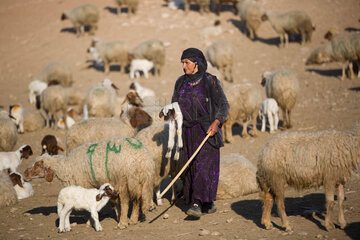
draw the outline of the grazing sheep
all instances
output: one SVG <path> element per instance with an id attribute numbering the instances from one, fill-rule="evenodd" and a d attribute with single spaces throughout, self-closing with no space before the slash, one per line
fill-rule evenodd
<path id="1" fill-rule="evenodd" d="M 12 182 L 17 195 L 17 199 L 19 200 L 30 197 L 31 196 L 34 194 L 34 191 L 31 184 L 27 182 L 24 181 L 23 177 L 20 173 L 16 172 L 13 172 L 9 174 L 10 179 Z"/>
<path id="2" fill-rule="evenodd" d="M 200 36 L 202 40 L 206 40 L 213 37 L 221 35 L 223 31 L 222 30 L 221 24 L 220 20 L 216 20 L 213 26 L 209 26 L 202 29 L 200 33 Z"/>
<path id="3" fill-rule="evenodd" d="M 46 121 L 39 111 L 29 110 L 30 109 L 25 109 L 24 112 L 24 131 L 27 132 L 32 132 L 37 131 L 41 129 L 46 125 Z"/>
<path id="4" fill-rule="evenodd" d="M 219 182 L 217 192 L 217 199 L 226 199 L 235 198 L 249 194 L 254 193 L 259 191 L 259 189 L 256 180 L 256 167 L 248 160 L 243 156 L 237 153 L 231 153 L 221 157 L 220 166 L 221 172 L 220 170 Z"/>
<path id="5" fill-rule="evenodd" d="M 102 83 L 96 83 L 90 87 L 87 93 L 85 100 L 85 104 L 84 108 L 86 108 L 84 111 L 88 117 L 111 117 L 115 115 L 115 113 L 117 102 L 117 95 L 116 91 L 117 87 L 111 85 L 109 86 L 105 84 L 106 80 Z"/>
<path id="6" fill-rule="evenodd" d="M 224 92 L 227 97 L 230 106 L 229 113 L 225 122 L 223 126 L 224 128 L 224 141 L 231 143 L 232 139 L 232 126 L 235 122 L 239 122 L 243 126 L 242 133 L 242 137 L 247 137 L 247 127 L 249 122 L 251 122 L 253 126 L 252 131 L 252 136 L 257 136 L 256 122 L 256 118 L 259 111 L 262 99 L 260 90 L 254 86 L 250 84 L 237 84 L 232 86 Z"/>
<path id="7" fill-rule="evenodd" d="M 115 0 L 115 1 L 119 7 L 117 13 L 119 15 L 120 15 L 122 6 L 127 4 L 128 10 L 129 17 L 131 13 L 132 14 L 136 15 L 137 9 L 138 11 L 139 0 Z"/>
<path id="8" fill-rule="evenodd" d="M 68 131 L 66 137 L 66 149 L 67 155 L 75 148 L 87 142 L 93 142 L 98 141 L 102 139 L 114 136 L 124 136 L 133 137 L 139 129 L 149 126 L 152 122 L 152 118 L 145 112 L 140 108 L 133 108 L 127 112 L 127 114 L 120 119 L 118 118 L 92 118 L 75 123 Z"/>
<path id="9" fill-rule="evenodd" d="M 154 66 L 154 74 L 157 75 L 155 74 L 161 75 L 161 70 L 165 63 L 165 47 L 164 43 L 160 40 L 153 39 L 151 40 L 147 40 L 141 43 L 136 47 L 132 50 L 132 52 L 133 58 L 138 59 L 146 59 L 153 62 Z"/>
<path id="10" fill-rule="evenodd" d="M 144 214 L 152 205 L 154 174 L 154 163 L 148 150 L 139 139 L 123 137 L 112 137 L 96 142 L 90 143 L 86 143 L 78 147 L 66 156 L 62 155 L 44 155 L 37 157 L 34 166 L 26 170 L 24 174 L 26 178 L 41 176 L 45 176 L 46 181 L 52 181 L 54 175 L 65 185 L 78 185 L 87 188 L 94 187 L 98 188 L 104 183 L 109 182 L 119 194 L 119 199 L 121 203 L 121 213 L 118 225 L 120 229 L 126 228 L 129 224 L 136 224 L 138 221 L 140 203 Z M 133 202 L 133 208 L 129 222 L 128 218 L 129 200 Z"/>
<path id="11" fill-rule="evenodd" d="M 35 80 L 47 83 L 49 85 L 54 85 L 59 84 L 63 86 L 64 87 L 70 87 L 73 83 L 72 71 L 70 67 L 67 65 L 63 63 L 59 62 L 54 62 L 49 64 L 39 73 L 35 79 Z"/>
<path id="12" fill-rule="evenodd" d="M 154 68 L 154 66 L 153 62 L 146 59 L 134 59 L 131 61 L 130 68 L 130 79 L 134 79 L 134 75 L 137 78 L 141 77 L 139 72 L 143 72 L 145 78 L 148 79 L 148 72 Z"/>
<path id="13" fill-rule="evenodd" d="M 63 87 L 59 85 L 54 85 L 56 86 L 50 86 L 44 90 L 41 94 L 41 95 L 36 98 L 36 105 L 37 109 L 42 109 L 46 116 L 46 122 L 50 128 L 52 120 L 54 120 L 53 126 L 56 130 L 59 117 L 58 118 L 57 114 L 58 111 L 62 111 L 63 116 L 66 120 L 67 112 L 67 99 L 65 91 Z M 67 127 L 66 123 L 65 121 L 65 126 L 67 130 Z"/>
<path id="14" fill-rule="evenodd" d="M 65 20 L 68 19 L 71 21 L 75 28 L 77 37 L 84 34 L 85 26 L 89 26 L 89 34 L 93 36 L 98 27 L 97 25 L 99 18 L 99 11 L 97 7 L 95 5 L 91 4 L 86 4 L 74 8 L 71 10 L 65 10 L 63 11 L 61 16 L 61 20 Z"/>
<path id="15" fill-rule="evenodd" d="M 57 140 L 55 136 L 53 135 L 45 135 L 42 140 L 41 142 L 42 152 L 41 154 L 43 154 L 47 152 L 50 155 L 58 155 L 58 151 L 65 151 L 60 147 L 58 145 Z"/>
<path id="16" fill-rule="evenodd" d="M 336 34 L 331 30 L 325 34 L 325 38 L 331 41 L 332 53 L 335 60 L 343 63 L 342 70 L 342 75 L 341 80 L 344 80 L 346 76 L 345 69 L 347 65 L 349 65 L 350 75 L 351 80 L 355 75 L 353 71 L 352 62 L 355 61 L 360 61 L 360 33 L 342 34 Z"/>
<path id="17" fill-rule="evenodd" d="M 264 132 L 266 127 L 266 117 L 268 118 L 270 129 L 270 133 L 272 133 L 278 129 L 278 123 L 279 119 L 278 116 L 279 108 L 277 103 L 275 99 L 271 98 L 267 98 L 262 102 L 261 107 L 259 113 L 259 117 L 262 122 L 261 132 Z"/>
<path id="18" fill-rule="evenodd" d="M 8 112 L 2 110 L 0 113 L 0 151 L 9 151 L 13 150 L 18 138 L 17 129 L 16 125 L 14 123 L 11 119 Z"/>
<path id="19" fill-rule="evenodd" d="M 292 128 L 291 119 L 291 112 L 296 102 L 297 95 L 299 91 L 299 83 L 297 78 L 293 72 L 284 68 L 283 70 L 279 70 L 274 72 L 265 72 L 262 76 L 261 85 L 265 87 L 266 95 L 269 98 L 274 98 L 278 104 L 282 111 L 282 116 L 283 118 L 282 127 Z"/>
<path id="20" fill-rule="evenodd" d="M 104 70 L 106 75 L 108 75 L 110 71 L 110 64 L 117 63 L 118 63 L 122 66 L 121 67 L 120 71 L 125 74 L 125 68 L 127 68 L 129 64 L 130 61 L 129 50 L 127 46 L 123 41 L 103 42 L 97 39 L 93 39 L 90 48 L 88 48 L 88 53 L 92 52 L 96 62 L 103 62 L 104 64 Z M 93 54 L 96 53 L 95 55 Z"/>
<path id="21" fill-rule="evenodd" d="M 305 64 L 307 65 L 316 64 L 321 64 L 330 62 L 334 61 L 331 44 L 330 42 L 323 44 L 312 51 L 310 55 L 307 59 Z"/>
<path id="22" fill-rule="evenodd" d="M 24 134 L 24 114 L 23 112 L 24 110 L 21 104 L 11 104 L 9 107 L 9 115 L 11 119 L 12 119 L 16 126 L 18 130 L 18 133 Z"/>
<path id="23" fill-rule="evenodd" d="M 48 84 L 45 82 L 37 80 L 33 80 L 35 81 L 30 82 L 28 87 L 29 89 L 29 100 L 30 104 L 34 104 L 36 101 L 36 96 L 41 94 L 43 90 L 45 90 L 47 88 Z"/>
<path id="24" fill-rule="evenodd" d="M 272 26 L 276 33 L 280 34 L 280 43 L 279 47 L 288 47 L 288 42 L 289 34 L 301 34 L 302 38 L 301 42 L 302 46 L 306 41 L 311 42 L 312 33 L 315 29 L 315 27 L 312 23 L 311 19 L 306 12 L 300 11 L 292 11 L 281 14 L 275 14 L 270 11 L 266 11 L 266 13 L 262 15 L 261 19 L 264 21 L 269 20 Z"/>
<path id="25" fill-rule="evenodd" d="M 17 195 L 12 183 L 8 175 L 0 171 L 0 193 L 1 191 L 0 198 L 0 208 L 13 205 L 17 203 L 18 201 Z"/>
<path id="26" fill-rule="evenodd" d="M 214 1 L 216 5 L 216 13 L 219 17 L 221 10 L 221 5 L 225 3 L 231 3 L 233 6 L 235 11 L 234 14 L 237 15 L 238 13 L 238 9 L 237 4 L 239 0 L 216 0 Z"/>
<path id="27" fill-rule="evenodd" d="M 67 104 L 70 105 L 79 105 L 83 104 L 83 103 L 85 99 L 85 95 L 83 89 L 79 88 L 75 88 L 71 87 L 72 88 L 65 88 L 65 91 L 67 99 Z"/>
<path id="28" fill-rule="evenodd" d="M 233 58 L 233 51 L 232 47 L 229 43 L 223 42 L 215 42 L 215 43 L 208 47 L 206 51 L 206 57 L 209 62 L 220 71 L 226 81 L 233 82 L 232 72 Z"/>
<path id="29" fill-rule="evenodd" d="M 168 148 L 169 136 L 169 124 L 160 123 L 158 124 L 154 124 L 148 127 L 143 129 L 136 134 L 136 138 L 146 146 L 151 152 L 153 161 L 155 165 L 154 184 L 154 191 L 156 194 L 157 205 L 163 205 L 162 199 L 159 199 L 160 193 L 160 184 L 163 179 L 169 176 L 175 177 L 176 173 L 176 169 L 180 169 L 181 164 L 180 161 L 175 161 L 170 158 L 164 157 L 167 153 Z M 171 201 L 175 201 L 175 189 L 173 186 L 172 191 L 172 196 Z"/>
<path id="30" fill-rule="evenodd" d="M 0 152 L 0 171 L 8 169 L 11 171 L 9 172 L 15 172 L 21 163 L 24 158 L 26 159 L 33 154 L 32 150 L 30 146 L 31 145 L 24 144 L 26 145 L 23 145 L 17 150 L 13 152 Z"/>
<path id="31" fill-rule="evenodd" d="M 326 201 L 326 207 L 325 226 L 327 230 L 333 229 L 334 225 L 332 219 L 334 204 L 334 196 L 335 188 L 338 188 L 338 199 L 339 203 L 338 222 L 343 230 L 346 225 L 343 208 L 344 194 L 343 185 L 349 180 L 353 172 L 358 169 L 358 165 L 360 162 L 360 123 L 358 123 L 352 132 L 344 132 L 332 130 L 326 131 L 304 132 L 291 132 L 278 135 L 267 142 L 259 154 L 258 160 L 257 181 L 262 192 L 263 208 L 261 222 L 268 229 L 272 228 L 270 217 L 274 198 L 278 209 L 278 214 L 282 221 L 282 226 L 288 231 L 293 230 L 286 216 L 284 201 L 284 196 L 286 185 L 297 189 L 301 189 L 324 186 Z"/>
<path id="32" fill-rule="evenodd" d="M 77 115 L 77 113 L 74 109 L 70 108 L 69 108 L 67 112 L 66 123 L 68 127 L 68 128 L 72 128 L 70 127 L 75 124 L 75 120 L 74 119 L 75 115 Z M 63 116 L 62 118 L 60 118 L 57 124 L 57 126 L 61 129 L 65 129 L 65 124 Z"/>
<path id="33" fill-rule="evenodd" d="M 191 3 L 199 5 L 199 11 L 201 15 L 205 12 L 205 13 L 209 13 L 210 11 L 210 0 L 183 0 L 184 4 L 185 14 L 189 14 L 188 13 L 190 6 Z"/>
<path id="34" fill-rule="evenodd" d="M 164 120 L 167 121 L 169 120 L 169 134 L 168 149 L 165 157 L 170 159 L 175 142 L 175 136 L 177 136 L 178 142 L 177 140 L 176 150 L 174 158 L 174 160 L 179 160 L 179 156 L 180 148 L 183 148 L 182 134 L 183 116 L 180 108 L 178 102 L 174 102 L 172 103 L 167 105 L 162 108 L 159 114 L 160 118 L 164 117 Z"/>
<path id="35" fill-rule="evenodd" d="M 125 114 L 127 114 L 127 111 L 134 107 L 142 107 L 142 104 L 143 102 L 139 95 L 135 90 L 131 89 L 130 89 L 124 98 L 124 99 L 121 103 L 121 110 L 120 117 L 121 117 Z"/>
<path id="36" fill-rule="evenodd" d="M 248 31 L 250 39 L 254 40 L 257 36 L 257 32 L 260 26 L 262 21 L 261 18 L 261 12 L 260 7 L 255 1 L 247 0 L 240 0 L 237 4 L 237 8 L 239 9 L 239 13 L 243 26 Z"/>
<path id="37" fill-rule="evenodd" d="M 59 224 L 58 231 L 59 233 L 71 231 L 70 220 L 69 220 L 72 209 L 81 210 L 86 210 L 91 213 L 91 217 L 94 223 L 94 227 L 96 231 L 102 231 L 103 229 L 99 221 L 98 217 L 98 213 L 108 202 L 112 198 L 116 197 L 118 195 L 112 186 L 108 183 L 104 183 L 99 189 L 94 188 L 88 189 L 84 188 L 80 186 L 71 185 L 64 188 L 60 190 L 58 197 L 57 204 L 57 211 L 59 218 Z"/>

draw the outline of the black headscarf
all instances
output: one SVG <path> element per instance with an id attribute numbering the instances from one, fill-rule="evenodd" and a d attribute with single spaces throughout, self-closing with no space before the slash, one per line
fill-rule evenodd
<path id="1" fill-rule="evenodd" d="M 186 80 L 186 81 L 193 82 L 197 81 L 199 79 L 203 76 L 207 69 L 207 62 L 205 57 L 203 53 L 199 49 L 195 48 L 189 48 L 185 50 L 184 50 L 181 57 L 181 60 L 185 59 L 189 59 L 191 61 L 198 64 L 198 71 L 194 74 L 185 74 Z"/>

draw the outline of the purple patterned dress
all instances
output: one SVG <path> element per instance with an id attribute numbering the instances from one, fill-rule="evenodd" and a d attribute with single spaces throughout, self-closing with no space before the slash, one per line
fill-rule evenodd
<path id="1" fill-rule="evenodd" d="M 207 202 L 211 202 L 216 200 L 216 196 L 219 177 L 220 150 L 206 142 L 188 167 L 184 173 L 184 186 L 186 201 L 187 204 L 193 203 L 196 200 L 200 200 L 202 203 Z M 193 85 L 189 83 L 184 83 L 180 90 L 178 101 L 180 107 L 183 115 L 184 121 L 188 120 L 189 121 L 208 114 L 205 91 L 204 81 L 200 80 L 199 84 Z M 198 123 L 193 126 L 188 128 L 184 126 L 183 127 L 184 156 L 186 161 L 191 157 L 206 136 L 207 129 L 202 129 L 201 125 Z"/>

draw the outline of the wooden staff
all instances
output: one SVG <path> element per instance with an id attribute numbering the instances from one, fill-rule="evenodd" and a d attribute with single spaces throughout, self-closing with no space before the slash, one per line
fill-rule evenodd
<path id="1" fill-rule="evenodd" d="M 210 136 L 211 134 L 211 130 L 204 139 L 196 150 L 191 157 L 179 172 L 176 176 L 165 189 L 159 196 L 158 199 L 161 199 L 163 196 L 175 182 L 180 176 L 191 162 L 195 157 L 207 140 Z"/>

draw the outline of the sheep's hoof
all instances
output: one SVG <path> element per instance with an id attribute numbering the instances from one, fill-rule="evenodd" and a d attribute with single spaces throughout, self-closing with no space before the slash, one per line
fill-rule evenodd
<path id="1" fill-rule="evenodd" d="M 346 222 L 340 222 L 339 225 L 340 223 L 340 228 L 342 229 L 346 229 L 345 228 L 347 224 Z"/>
<path id="2" fill-rule="evenodd" d="M 157 205 L 159 206 L 163 205 L 163 200 L 161 199 L 157 199 Z"/>
<path id="3" fill-rule="evenodd" d="M 325 225 L 326 230 L 329 231 L 335 229 L 335 225 L 331 222 L 326 222 Z"/>
<path id="4" fill-rule="evenodd" d="M 271 224 L 265 224 L 265 226 L 266 230 L 270 230 L 273 229 L 273 225 Z"/>
<path id="5" fill-rule="evenodd" d="M 288 226 L 284 226 L 286 232 L 292 232 L 292 228 L 289 224 Z"/>
<path id="6" fill-rule="evenodd" d="M 129 225 L 135 225 L 139 223 L 139 221 L 130 219 L 129 221 Z"/>
<path id="7" fill-rule="evenodd" d="M 120 222 L 117 227 L 120 229 L 124 229 L 127 228 L 128 224 L 129 223 L 124 223 Z"/>

